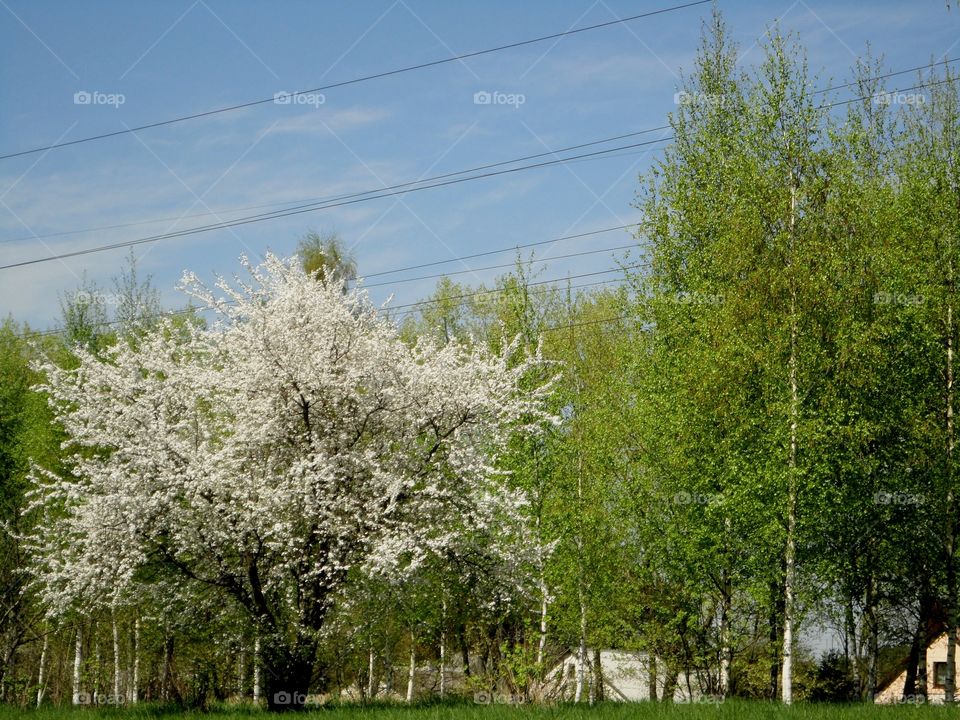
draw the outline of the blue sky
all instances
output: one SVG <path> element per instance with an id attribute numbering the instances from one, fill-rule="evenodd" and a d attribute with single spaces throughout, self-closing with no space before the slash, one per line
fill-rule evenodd
<path id="1" fill-rule="evenodd" d="M 314 105 L 266 105 L 0 162 L 0 264 L 177 230 L 255 212 L 234 209 L 361 191 L 661 125 L 673 107 L 680 71 L 691 67 L 706 5 L 499 53 L 327 91 Z M 333 2 L 178 0 L 159 2 L 0 0 L 0 154 L 84 137 L 397 68 L 670 6 L 679 0 L 581 0 L 467 3 L 424 0 Z M 640 176 L 658 152 L 654 149 L 519 173 L 140 246 L 135 251 L 141 270 L 152 274 L 166 308 L 183 306 L 175 286 L 185 268 L 207 278 L 237 271 L 240 254 L 289 253 L 306 230 L 336 230 L 352 249 L 362 274 L 634 222 L 639 215 L 631 206 Z M 799 34 L 822 85 L 849 77 L 849 68 L 868 43 L 895 70 L 960 53 L 960 11 L 939 0 L 849 2 L 820 0 L 721 3 L 748 66 L 761 58 L 755 43 L 774 19 Z M 127 250 L 112 251 L 0 271 L 0 311 L 41 329 L 55 326 L 59 313 L 58 294 L 75 290 L 84 274 L 104 285 L 122 266 Z M 613 253 L 538 264 L 543 279 L 609 268 Z M 630 237 L 621 231 L 538 248 L 538 258 L 624 244 Z M 394 292 L 395 304 L 421 299 L 431 291 L 433 279 L 371 289 L 378 302 Z M 523 95 L 523 104 L 475 104 L 474 94 L 481 91 Z M 457 271 L 511 260 L 508 254 L 442 266 Z M 464 282 L 490 281 L 495 270 L 458 275 Z M 72 231 L 155 219 L 159 222 L 79 233 Z M 77 92 L 100 93 L 100 103 L 76 104 Z M 415 271 L 377 280 L 416 276 Z"/>

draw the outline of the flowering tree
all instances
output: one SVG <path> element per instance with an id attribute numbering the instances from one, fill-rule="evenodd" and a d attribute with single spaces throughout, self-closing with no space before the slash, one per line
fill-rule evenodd
<path id="1" fill-rule="evenodd" d="M 212 589 L 247 614 L 260 634 L 268 704 L 274 709 L 301 705 L 312 680 L 320 630 L 351 568 L 416 570 L 418 559 L 436 556 L 459 538 L 517 518 L 523 495 L 507 490 L 496 462 L 512 433 L 531 431 L 547 418 L 541 407 L 549 386 L 526 387 L 540 356 L 517 360 L 512 346 L 496 357 L 481 347 L 451 342 L 441 348 L 426 340 L 409 347 L 360 290 L 345 291 L 340 283 L 315 280 L 292 262 L 270 256 L 259 268 L 246 263 L 250 280 L 216 283 L 221 295 L 187 274 L 183 283 L 188 293 L 218 312 L 219 320 L 209 329 L 162 324 L 134 343 L 120 343 L 99 358 L 79 348 L 79 366 L 73 370 L 46 364 L 46 389 L 71 440 L 70 475 L 39 471 L 33 501 L 49 515 L 33 539 L 40 582 L 53 604 L 171 576 Z"/>

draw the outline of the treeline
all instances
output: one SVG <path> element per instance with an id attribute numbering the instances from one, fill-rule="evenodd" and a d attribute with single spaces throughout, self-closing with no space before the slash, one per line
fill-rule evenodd
<path id="1" fill-rule="evenodd" d="M 497 688 L 536 700 L 553 693 L 578 702 L 603 698 L 598 649 L 616 648 L 649 652 L 665 681 L 653 691 L 669 701 L 680 681 L 702 694 L 798 700 L 870 700 L 889 672 L 907 667 L 906 697 L 926 697 L 935 680 L 926 676 L 926 647 L 938 634 L 951 630 L 945 692 L 953 701 L 958 614 L 955 390 L 960 234 L 960 93 L 948 66 L 930 67 L 910 93 L 888 93 L 880 62 L 862 61 L 851 84 L 825 94 L 808 71 L 803 48 L 775 34 L 751 73 L 736 68 L 737 49 L 718 14 L 706 29 L 698 59 L 671 118 L 674 140 L 642 181 L 636 204 L 644 219 L 619 284 L 611 289 L 537 283 L 525 261 L 489 288 L 444 281 L 415 314 L 393 316 L 407 345 L 459 343 L 542 358 L 559 372 L 546 405 L 556 421 L 533 433 L 515 433 L 496 459 L 506 490 L 523 493 L 523 552 L 511 557 L 485 532 L 394 575 L 346 570 L 317 633 L 309 690 L 358 699 L 454 694 Z M 87 695 L 205 704 L 220 698 L 266 699 L 261 626 L 212 589 L 184 591 L 152 566 L 134 577 L 151 591 L 125 596 L 104 580 L 96 604 L 60 598 L 54 613 L 30 551 L 31 529 L 52 520 L 30 500 L 37 465 L 54 474 L 75 472 L 61 445 L 67 439 L 42 391 L 41 356 L 67 369 L 79 365 L 78 352 L 104 358 L 118 344 L 136 345 L 157 330 L 157 296 L 130 271 L 117 284 L 118 325 L 107 325 L 102 293 L 88 287 L 65 302 L 63 333 L 42 337 L 9 320 L 0 329 L 0 471 L 3 501 L 0 693 L 10 703 L 83 701 Z M 314 236 L 303 246 L 306 268 L 322 285 L 353 271 L 340 248 Z M 799 638 L 806 627 L 840 637 L 843 649 L 818 660 Z M 579 671 L 560 693 L 549 672 L 572 652 Z M 185 333 L 203 322 L 188 313 L 180 318 Z M 541 369 L 524 379 L 532 388 L 550 374 Z"/>

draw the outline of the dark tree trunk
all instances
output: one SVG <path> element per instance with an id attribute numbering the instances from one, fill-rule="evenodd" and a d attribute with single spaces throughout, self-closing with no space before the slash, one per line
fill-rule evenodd
<path id="1" fill-rule="evenodd" d="M 914 632 L 908 657 L 906 669 L 906 674 L 903 692 L 903 700 L 917 696 L 917 683 L 918 665 L 920 654 L 920 648 L 923 634 L 923 619 L 921 613 L 921 617 Z"/>
<path id="2" fill-rule="evenodd" d="M 268 711 L 279 711 L 302 710 L 305 706 L 316 666 L 317 641 L 300 636 L 295 643 L 291 644 L 274 635 L 263 639 L 261 654 L 265 677 L 265 693 Z"/>
<path id="3" fill-rule="evenodd" d="M 652 701 L 658 701 L 657 673 L 658 673 L 656 658 L 655 654 L 651 651 L 648 656 L 649 658 L 649 664 L 648 685 L 649 699 Z"/>
<path id="4" fill-rule="evenodd" d="M 595 689 L 594 694 L 596 702 L 602 702 L 605 700 L 604 681 L 602 666 L 601 653 L 600 649 L 595 649 L 593 657 L 593 673 Z"/>
<path id="5" fill-rule="evenodd" d="M 462 623 L 458 629 L 458 638 L 462 656 L 463 670 L 466 677 L 470 677 L 471 674 L 470 665 L 469 649 L 466 637 L 466 631 L 465 627 Z"/>

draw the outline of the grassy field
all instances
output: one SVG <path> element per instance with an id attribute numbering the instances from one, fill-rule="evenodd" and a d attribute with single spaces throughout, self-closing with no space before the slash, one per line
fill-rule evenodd
<path id="1" fill-rule="evenodd" d="M 439 703 L 416 705 L 345 705 L 314 708 L 295 716 L 301 718 L 388 720 L 506 720 L 533 718 L 547 720 L 743 720 L 789 719 L 804 720 L 896 720 L 960 718 L 960 707 L 902 705 L 894 706 L 805 704 L 787 708 L 773 703 L 731 701 L 717 704 L 667 705 L 651 703 L 627 704 L 608 703 L 592 707 L 571 705 L 543 706 L 478 705 L 471 703 Z M 100 720 L 158 720 L 186 718 L 206 718 L 210 720 L 227 720 L 268 717 L 264 711 L 250 707 L 217 707 L 205 712 L 146 705 L 135 708 L 45 708 L 33 711 L 0 706 L 0 720 Z"/>

